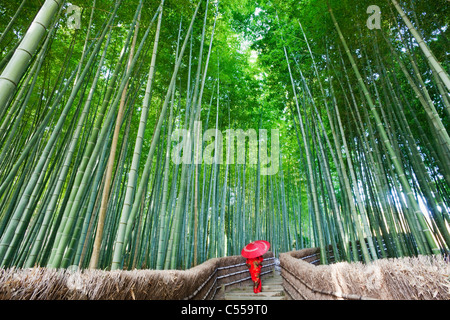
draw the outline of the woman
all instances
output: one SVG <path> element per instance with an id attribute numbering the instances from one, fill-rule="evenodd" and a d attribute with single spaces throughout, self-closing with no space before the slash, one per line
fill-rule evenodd
<path id="1" fill-rule="evenodd" d="M 246 264 L 249 269 L 251 276 L 251 278 L 254 283 L 253 289 L 255 294 L 261 292 L 261 281 L 260 276 L 262 265 L 263 259 L 263 255 L 268 251 L 270 247 L 270 243 L 264 240 L 258 240 L 252 242 L 248 244 L 241 250 L 241 255 L 248 260 L 246 260 Z"/>
<path id="2" fill-rule="evenodd" d="M 253 289 L 254 293 L 258 293 L 261 292 L 261 282 L 260 275 L 262 266 L 263 256 L 259 256 L 255 258 L 247 258 L 246 263 L 246 264 L 249 269 L 253 283 Z"/>

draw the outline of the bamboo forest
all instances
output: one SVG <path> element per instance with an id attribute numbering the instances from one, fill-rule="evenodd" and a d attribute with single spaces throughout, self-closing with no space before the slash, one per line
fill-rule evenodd
<path id="1" fill-rule="evenodd" d="M 70 268 L 112 270 L 156 269 L 187 270 L 214 258 L 238 255 L 247 243 L 260 239 L 269 241 L 274 254 L 307 248 L 320 248 L 321 265 L 333 261 L 369 263 L 379 259 L 437 255 L 448 256 L 450 245 L 450 38 L 450 1 L 444 0 L 157 0 L 1 0 L 0 13 L 0 268 Z"/>

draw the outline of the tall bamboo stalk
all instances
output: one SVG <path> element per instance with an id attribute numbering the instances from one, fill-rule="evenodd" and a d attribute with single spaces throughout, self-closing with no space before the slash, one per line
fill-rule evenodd
<path id="1" fill-rule="evenodd" d="M 449 76 L 442 67 L 435 57 L 422 38 L 419 33 L 413 25 L 401 7 L 396 0 L 391 0 L 394 6 L 399 13 L 405 24 L 408 28 L 412 35 L 413 35 L 426 58 L 436 71 L 439 76 L 446 87 L 449 92 L 450 90 L 450 80 Z"/>
<path id="2" fill-rule="evenodd" d="M 36 51 L 40 42 L 43 38 L 58 10 L 63 2 L 62 0 L 46 0 L 37 14 L 26 33 L 24 37 L 0 76 L 0 115 L 6 107 L 9 99 L 18 86 L 21 79 Z"/>

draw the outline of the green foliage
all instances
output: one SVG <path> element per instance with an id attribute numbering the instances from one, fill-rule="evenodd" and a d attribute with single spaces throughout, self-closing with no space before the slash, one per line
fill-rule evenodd
<path id="1" fill-rule="evenodd" d="M 203 75 L 214 22 L 217 15 L 214 39 L 204 87 L 200 117 L 205 129 L 217 127 L 224 133 L 227 128 L 280 130 L 282 171 L 272 177 L 258 176 L 258 165 L 178 166 L 170 162 L 167 169 L 165 151 L 168 146 L 169 110 L 164 118 L 160 138 L 154 138 L 177 58 L 176 51 L 180 48 L 198 1 L 184 0 L 166 0 L 152 92 L 136 183 L 146 189 L 141 199 L 131 199 L 139 206 L 121 262 L 126 267 L 155 267 L 157 252 L 167 252 L 174 228 L 176 207 L 180 236 L 165 264 L 187 269 L 193 264 L 194 246 L 198 249 L 198 263 L 218 254 L 239 254 L 240 248 L 256 234 L 268 238 L 276 252 L 320 244 L 319 227 L 323 227 L 323 239 L 334 246 L 341 259 L 354 259 L 359 218 L 369 222 L 363 236 L 386 242 L 391 255 L 417 254 L 417 249 L 409 237 L 419 234 L 399 182 L 402 176 L 392 168 L 398 158 L 415 197 L 421 201 L 423 213 L 441 248 L 448 249 L 449 172 L 449 149 L 433 125 L 440 122 L 447 132 L 450 124 L 449 106 L 427 60 L 389 1 L 329 1 L 340 28 L 367 90 L 363 90 L 344 49 L 324 0 L 222 0 L 209 2 L 200 79 Z M 104 186 L 103 176 L 108 157 L 114 124 L 106 121 L 126 70 L 124 62 L 119 66 L 116 83 L 112 84 L 110 101 L 105 100 L 114 70 L 123 49 L 127 58 L 130 46 L 123 48 L 139 1 L 123 1 L 108 33 L 109 44 L 89 110 L 71 160 L 48 225 L 41 224 L 58 182 L 74 131 L 93 81 L 105 40 L 74 99 L 41 172 L 34 170 L 55 129 L 74 86 L 73 76 L 85 66 L 116 2 L 112 0 L 74 0 L 65 3 L 60 16 L 55 17 L 56 29 L 50 40 L 39 71 L 34 73 L 35 56 L 5 111 L 0 111 L 0 238 L 6 233 L 14 216 L 21 217 L 16 207 L 28 185 L 32 195 L 27 203 L 30 217 L 19 222 L 24 231 L 16 248 L 8 245 L 11 258 L 7 265 L 23 266 L 29 254 L 28 249 L 42 229 L 45 240 L 36 257 L 36 264 L 46 265 L 57 247 L 77 180 L 86 177 L 87 184 L 80 197 L 80 207 L 74 215 L 75 223 L 66 236 L 71 237 L 66 250 L 77 248 L 77 255 L 65 254 L 66 262 L 89 266 L 98 212 Z M 152 28 L 129 79 L 129 86 L 114 168 L 100 263 L 102 268 L 110 268 L 139 125 L 155 34 Z M 188 127 L 199 59 L 206 3 L 202 0 L 176 80 L 172 101 L 173 129 Z M 401 5 L 444 69 L 448 71 L 449 2 L 445 0 L 430 1 L 403 1 Z M 38 1 L 27 1 L 0 45 L 0 71 L 4 69 L 42 4 Z M 138 45 L 162 1 L 147 0 L 142 8 L 137 39 Z M 72 3 L 82 9 L 81 30 L 68 29 L 65 9 Z M 374 4 L 381 8 L 381 30 L 368 30 L 366 7 Z M 4 30 L 18 8 L 15 2 L 0 3 L 0 30 Z M 94 156 L 86 151 L 97 118 L 105 140 L 93 139 L 99 148 Z M 147 178 L 143 177 L 143 169 L 153 141 L 157 145 Z M 381 115 L 381 124 L 370 112 L 366 96 L 372 98 Z M 389 155 L 379 129 L 382 124 L 396 156 Z M 285 51 L 288 57 L 299 104 L 297 108 Z M 87 173 L 79 167 L 84 160 L 93 162 Z M 34 171 L 39 179 L 35 187 L 28 184 Z M 431 120 L 426 106 L 435 108 L 437 115 Z M 193 235 L 197 217 L 199 230 L 196 244 Z M 99 114 L 102 103 L 106 103 L 105 116 Z M 159 219 L 161 207 L 165 208 L 165 219 Z M 17 170 L 11 179 L 3 183 L 13 169 Z M 306 134 L 300 132 L 300 115 Z M 179 195 L 182 180 L 186 191 Z M 95 2 L 92 25 L 89 20 Z M 163 196 L 164 178 L 168 181 Z M 393 55 L 389 43 L 398 55 Z"/>

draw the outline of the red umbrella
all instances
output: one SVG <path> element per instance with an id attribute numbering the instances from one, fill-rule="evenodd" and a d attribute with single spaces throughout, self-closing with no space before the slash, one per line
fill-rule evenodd
<path id="1" fill-rule="evenodd" d="M 258 240 L 252 242 L 248 244 L 242 249 L 241 254 L 243 257 L 248 258 L 255 258 L 259 256 L 261 256 L 268 251 L 270 247 L 270 243 L 264 240 Z"/>

